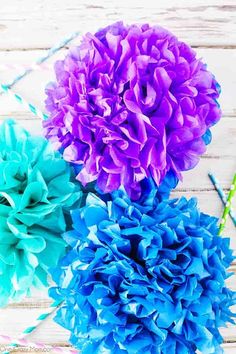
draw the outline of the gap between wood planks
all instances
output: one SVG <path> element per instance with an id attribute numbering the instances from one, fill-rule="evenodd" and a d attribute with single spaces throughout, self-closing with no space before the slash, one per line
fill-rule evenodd
<path id="1" fill-rule="evenodd" d="M 11 117 L 9 116 L 17 117 L 16 119 L 20 121 L 25 120 L 35 120 L 39 121 L 41 119 L 38 117 L 33 115 L 32 113 L 24 111 L 11 111 L 7 113 L 3 111 L 1 113 L 1 105 L 0 108 L 0 117 L 6 116 Z M 221 120 L 225 118 L 234 119 L 235 121 L 235 126 L 236 124 L 236 116 L 235 114 L 229 115 L 230 114 L 225 114 L 223 113 Z M 0 121 L 4 119 L 0 118 Z M 1 95 L 0 97 L 1 99 Z"/>
<path id="2" fill-rule="evenodd" d="M 38 46 L 40 47 L 27 47 L 23 48 L 19 47 L 9 48 L 1 48 L 0 46 L 0 52 L 16 52 L 20 51 L 22 52 L 41 51 L 47 51 L 52 47 L 42 47 Z M 226 49 L 224 50 L 236 49 L 236 44 L 234 45 L 219 45 L 215 44 L 211 45 L 207 44 L 206 45 L 202 44 L 194 44 L 190 46 L 194 49 Z M 71 47 L 68 46 L 66 46 L 62 48 L 67 50 Z"/>
<path id="3" fill-rule="evenodd" d="M 39 31 L 37 38 L 39 43 L 37 47 L 48 47 L 48 41 L 54 40 L 54 37 L 63 33 L 64 29 L 78 28 L 78 19 L 80 19 L 80 26 L 89 29 L 102 27 L 108 23 L 122 19 L 126 22 L 132 23 L 136 21 L 158 23 L 171 29 L 176 31 L 186 37 L 197 45 L 218 45 L 221 40 L 221 46 L 235 44 L 235 38 L 232 31 L 235 24 L 235 2 L 228 0 L 226 5 L 222 5 L 222 0 L 217 3 L 209 0 L 203 1 L 192 1 L 187 3 L 180 0 L 176 3 L 172 1 L 159 2 L 158 5 L 152 1 L 148 2 L 142 1 L 124 1 L 120 0 L 119 3 L 108 1 L 103 1 L 101 6 L 94 5 L 94 1 L 81 1 L 73 0 L 61 2 L 53 1 L 48 2 L 41 0 L 29 13 L 28 8 L 31 4 L 28 0 L 24 0 L 25 6 L 21 7 L 16 5 L 14 9 L 2 6 L 0 19 L 1 23 L 2 32 L 11 35 L 15 34 L 12 43 L 16 46 L 21 43 L 20 38 L 23 33 L 27 33 L 24 39 L 25 46 L 29 47 L 35 45 L 35 39 L 27 32 L 28 28 Z M 50 38 L 43 36 L 44 32 L 52 31 Z M 16 22 L 19 24 L 24 23 L 24 26 L 19 26 L 19 30 L 16 34 Z M 4 47 L 9 47 L 6 42 Z M 2 43 L 7 40 L 3 39 Z"/>

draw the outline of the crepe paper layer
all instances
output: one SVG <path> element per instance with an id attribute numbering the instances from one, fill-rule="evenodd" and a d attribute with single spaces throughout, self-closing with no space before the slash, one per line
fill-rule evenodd
<path id="1" fill-rule="evenodd" d="M 50 295 L 57 301 L 64 301 L 55 318 L 56 322 L 71 332 L 70 342 L 84 354 L 95 353 L 137 354 L 146 353 L 164 354 L 171 353 L 192 354 L 199 350 L 205 354 L 222 353 L 220 345 L 223 340 L 218 329 L 229 321 L 233 323 L 233 315 L 229 308 L 236 303 L 235 293 L 226 287 L 225 281 L 229 276 L 227 269 L 234 258 L 227 238 L 218 237 L 217 219 L 200 212 L 194 199 L 186 200 L 185 198 L 160 201 L 152 193 L 140 203 L 132 202 L 122 189 L 113 193 L 110 200 L 105 201 L 92 194 L 88 195 L 85 206 L 72 212 L 73 230 L 64 234 L 64 239 L 71 249 L 60 261 L 52 273 L 56 286 L 50 289 Z"/>
<path id="2" fill-rule="evenodd" d="M 44 138 L 31 136 L 14 121 L 10 120 L 3 123 L 0 127 L 0 306 L 5 306 L 11 301 L 18 301 L 24 296 L 29 295 L 31 286 L 41 287 L 47 285 L 48 268 L 56 266 L 59 258 L 65 251 L 66 244 L 60 235 L 72 226 L 69 211 L 72 207 L 79 207 L 81 196 L 80 185 L 75 181 L 72 169 L 61 157 L 59 153 L 55 152 Z"/>
<path id="3" fill-rule="evenodd" d="M 151 27 L 147 24 L 126 26 L 121 21 L 99 31 L 93 35 L 89 33 L 84 36 L 80 45 L 71 49 L 64 60 L 57 61 L 55 65 L 56 81 L 49 84 L 46 89 L 46 108 L 49 113 L 49 118 L 43 124 L 46 136 L 53 144 L 55 148 L 63 151 L 64 159 L 82 167 L 77 177 L 84 185 L 96 179 L 99 189 L 106 193 L 118 189 L 122 184 L 132 199 L 138 199 L 141 193 L 140 183 L 142 179 L 152 177 L 158 186 L 170 169 L 181 179 L 181 172 L 195 167 L 211 139 L 210 127 L 220 119 L 221 113 L 217 100 L 220 92 L 219 84 L 190 46 L 180 41 L 168 31 L 158 26 Z"/>

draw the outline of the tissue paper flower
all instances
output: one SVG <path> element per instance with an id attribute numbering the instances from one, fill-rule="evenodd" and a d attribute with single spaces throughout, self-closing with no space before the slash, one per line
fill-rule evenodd
<path id="1" fill-rule="evenodd" d="M 12 121 L 6 121 L 0 127 L 0 306 L 5 306 L 10 301 L 19 301 L 24 295 L 29 295 L 31 286 L 47 285 L 48 267 L 55 267 L 59 259 L 64 253 L 66 245 L 60 234 L 67 230 L 67 226 L 72 225 L 68 209 L 74 205 L 79 208 L 80 190 L 79 185 L 71 182 L 72 175 L 71 168 L 61 157 L 59 153 L 55 153 L 44 138 L 31 136 L 23 129 Z"/>
<path id="2" fill-rule="evenodd" d="M 84 207 L 72 212 L 74 230 L 65 234 L 65 241 L 71 246 L 71 250 L 60 262 L 52 274 L 57 286 L 50 289 L 50 295 L 57 300 L 64 300 L 64 304 L 57 313 L 55 321 L 71 332 L 71 343 L 84 354 L 96 353 L 163 354 L 171 353 L 192 354 L 198 349 L 205 354 L 220 353 L 221 336 L 218 329 L 228 321 L 232 321 L 231 305 L 235 303 L 235 294 L 226 287 L 225 280 L 228 276 L 227 269 L 233 259 L 232 252 L 229 248 L 229 239 L 218 237 L 217 219 L 199 212 L 194 199 L 188 201 L 184 198 L 159 202 L 154 198 L 148 198 L 141 203 L 132 202 L 123 191 L 117 191 L 112 194 L 112 199 L 106 203 L 94 195 L 90 194 Z"/>
<path id="3" fill-rule="evenodd" d="M 186 44 L 180 41 L 168 31 L 158 26 L 140 25 L 125 26 L 121 21 L 93 34 L 87 33 L 79 46 L 72 49 L 63 61 L 57 61 L 55 66 L 56 82 L 49 84 L 46 90 L 47 97 L 46 106 L 50 118 L 44 122 L 45 133 L 56 149 L 63 151 L 64 159 L 82 167 L 77 177 L 83 184 L 96 180 L 101 191 L 110 192 L 117 189 L 122 185 L 133 199 L 138 199 L 140 193 L 140 181 L 146 177 L 152 177 L 158 185 L 170 169 L 180 178 L 181 172 L 192 168 L 196 165 L 211 139 L 209 128 L 219 120 L 221 113 L 217 100 L 219 96 L 219 85 L 201 60 L 197 59 L 194 50 Z"/>

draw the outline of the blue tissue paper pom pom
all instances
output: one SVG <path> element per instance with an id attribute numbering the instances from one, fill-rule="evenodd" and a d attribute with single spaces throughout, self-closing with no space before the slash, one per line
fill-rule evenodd
<path id="1" fill-rule="evenodd" d="M 113 193 L 110 200 L 105 201 L 93 194 L 89 194 L 84 207 L 72 212 L 74 230 L 66 233 L 63 237 L 71 249 L 52 272 L 56 286 L 50 289 L 50 294 L 55 300 L 64 301 L 54 320 L 71 332 L 70 342 L 84 354 L 108 353 L 122 354 L 126 353 L 135 354 L 193 354 L 198 350 L 204 354 L 223 353 L 220 345 L 223 341 L 218 328 L 232 321 L 234 315 L 229 309 L 235 302 L 235 293 L 226 287 L 225 281 L 229 276 L 227 269 L 234 258 L 229 247 L 229 239 L 218 236 L 217 219 L 200 212 L 195 199 L 186 200 L 185 198 L 160 201 L 154 196 L 133 203 L 123 191 L 119 190 Z"/>
<path id="2" fill-rule="evenodd" d="M 176 176 L 172 171 L 169 171 L 159 186 L 156 185 L 155 181 L 151 178 L 146 178 L 144 179 L 140 182 L 141 192 L 140 198 L 135 202 L 141 203 L 148 198 L 152 198 L 152 200 L 155 196 L 159 201 L 161 201 L 170 197 L 170 193 L 176 188 L 179 181 L 179 180 Z M 100 195 L 101 199 L 106 201 L 111 198 L 111 194 L 109 193 L 104 193 L 99 189 L 95 183 L 91 183 L 83 189 L 84 194 L 88 194 L 87 191 L 94 191 L 94 193 Z"/>
<path id="3" fill-rule="evenodd" d="M 211 129 L 207 129 L 205 133 L 202 137 L 203 140 L 206 145 L 209 145 L 211 142 L 212 138 L 212 134 L 210 130 Z"/>

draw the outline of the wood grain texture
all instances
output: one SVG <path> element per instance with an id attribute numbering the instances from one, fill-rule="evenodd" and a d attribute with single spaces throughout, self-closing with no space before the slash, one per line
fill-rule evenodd
<path id="1" fill-rule="evenodd" d="M 173 193 L 173 197 L 198 197 L 200 208 L 205 212 L 213 214 L 219 217 L 222 213 L 223 207 L 216 193 L 207 176 L 209 170 L 213 171 L 219 179 L 226 193 L 227 193 L 236 165 L 236 64 L 236 0 L 179 0 L 141 1 L 125 0 L 114 1 L 108 0 L 66 0 L 62 1 L 54 0 L 12 0 L 1 3 L 0 18 L 0 63 L 29 64 L 37 58 L 45 54 L 45 50 L 75 30 L 93 31 L 102 26 L 121 19 L 128 23 L 135 22 L 148 22 L 162 25 L 167 27 L 183 40 L 187 41 L 195 47 L 199 57 L 203 58 L 222 86 L 222 93 L 220 101 L 223 112 L 223 117 L 220 123 L 212 129 L 213 140 L 206 153 L 195 169 L 184 173 L 184 180 Z M 12 304 L 5 309 L 0 309 L 0 333 L 16 336 L 34 320 L 51 303 L 46 290 L 33 292 L 31 297 L 18 304 Z M 15 90 L 43 110 L 45 97 L 44 90 L 46 83 L 54 78 L 53 70 L 33 73 L 16 85 Z M 10 117 L 16 118 L 20 123 L 34 134 L 40 133 L 41 122 L 23 109 L 19 104 L 6 95 L 1 95 L 0 100 L 0 121 Z M 29 339 L 49 344 L 67 346 L 69 333 L 56 324 L 49 318 Z M 236 354 L 236 326 L 230 326 L 222 331 L 225 341 L 224 348 L 226 354 Z M 236 230 L 230 219 L 224 234 L 231 237 L 231 243 L 236 255 Z M 8 82 L 18 73 L 13 70 L 0 71 L 0 82 Z M 228 279 L 228 284 L 232 289 L 236 290 L 236 262 L 231 268 L 235 275 Z M 63 50 L 48 62 L 54 63 L 55 58 L 62 58 L 68 50 Z M 78 38 L 73 41 L 74 45 L 80 42 Z"/>
<path id="2" fill-rule="evenodd" d="M 236 86 L 235 64 L 236 62 L 236 49 L 204 48 L 196 48 L 196 50 L 198 57 L 203 59 L 203 61 L 207 63 L 209 70 L 214 74 L 221 85 L 222 89 L 220 100 L 220 102 L 224 116 L 232 117 L 236 116 L 236 108 L 234 91 Z M 15 88 L 20 93 L 27 99 L 32 101 L 41 108 L 43 108 L 43 103 L 45 98 L 44 91 L 45 86 L 49 81 L 54 80 L 54 76 L 53 71 L 48 71 L 46 70 L 41 72 L 38 71 L 31 74 L 20 82 Z M 0 50 L 0 64 L 8 63 L 15 64 L 30 64 L 45 53 L 45 51 L 41 50 L 18 51 L 2 52 Z M 2 104 L 0 107 L 0 115 L 9 114 L 19 109 L 19 105 L 12 100 L 11 99 L 10 110 L 8 104 L 1 100 Z M 0 71 L 0 82 L 7 83 L 16 76 L 17 72 L 16 70 L 6 70 L 3 72 Z M 67 50 L 63 50 L 47 62 L 52 64 L 57 59 L 63 58 Z M 73 45 L 79 44 L 79 37 L 73 41 Z M 35 84 L 32 86 L 32 80 Z"/>
<path id="3" fill-rule="evenodd" d="M 236 345 L 230 343 L 228 344 L 223 345 L 224 351 L 225 354 L 235 354 L 236 352 Z M 45 354 L 45 352 L 39 351 L 35 352 L 30 352 L 33 354 Z M 21 351 L 17 351 L 13 353 L 19 354 L 23 352 Z"/>
<path id="4" fill-rule="evenodd" d="M 236 5 L 234 0 L 228 0 L 224 2 L 220 0 L 194 1 L 179 0 L 178 2 L 171 0 L 159 1 L 158 4 L 154 1 L 124 0 L 115 1 L 103 0 L 86 0 L 88 1 L 68 0 L 61 1 L 53 0 L 18 0 L 6 2 L 1 8 L 0 28 L 1 40 L 0 48 L 3 50 L 10 50 L 18 48 L 28 49 L 49 47 L 69 32 L 80 29 L 83 31 L 92 31 L 106 24 L 123 19 L 126 22 L 148 22 L 162 25 L 167 27 L 178 35 L 182 39 L 187 41 L 196 46 L 236 46 L 236 35 L 234 31 L 236 20 Z"/>

